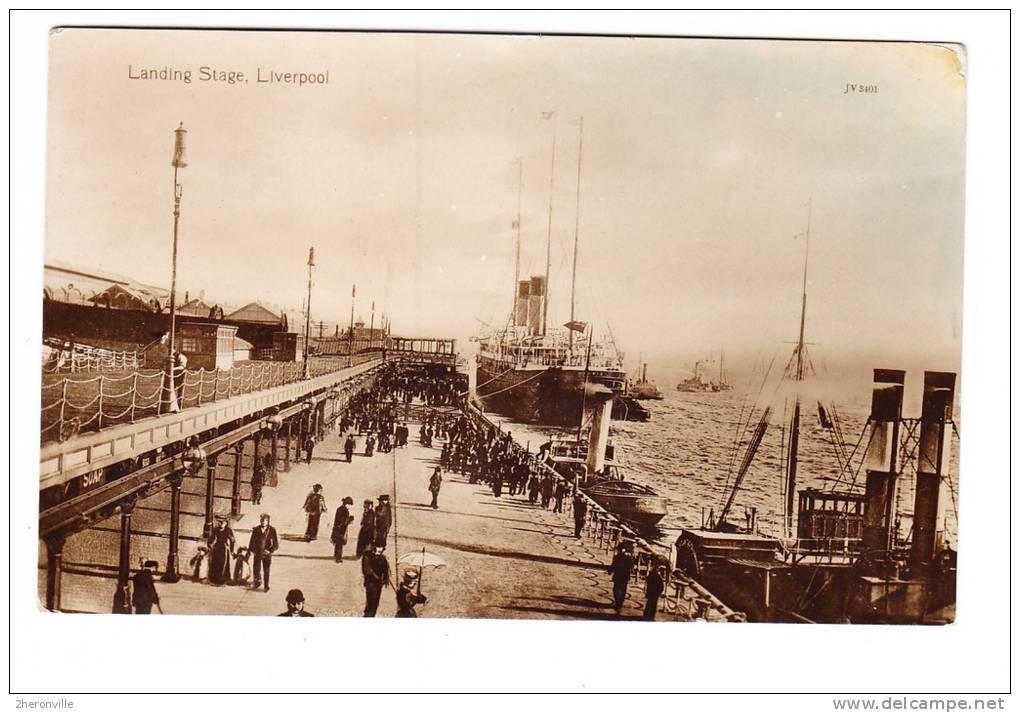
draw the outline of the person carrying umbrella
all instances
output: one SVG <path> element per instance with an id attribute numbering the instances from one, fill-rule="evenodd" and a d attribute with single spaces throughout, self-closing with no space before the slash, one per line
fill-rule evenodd
<path id="1" fill-rule="evenodd" d="M 427 552 L 424 547 L 419 551 L 408 552 L 397 559 L 397 565 L 404 565 L 405 569 L 403 580 L 397 594 L 398 613 L 396 617 L 403 618 L 418 617 L 413 608 L 417 604 L 424 604 L 428 598 L 421 594 L 421 585 L 424 569 L 428 567 L 442 568 L 446 566 L 445 560 L 435 554 Z"/>
<path id="2" fill-rule="evenodd" d="M 428 598 L 420 593 L 420 577 L 417 571 L 413 570 L 404 571 L 403 580 L 396 594 L 397 604 L 396 618 L 418 618 L 414 608 L 417 604 L 425 604 Z M 416 593 L 415 589 L 416 583 L 418 588 Z"/>

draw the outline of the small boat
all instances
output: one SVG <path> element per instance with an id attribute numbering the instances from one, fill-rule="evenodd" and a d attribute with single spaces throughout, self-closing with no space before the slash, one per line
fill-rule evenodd
<path id="1" fill-rule="evenodd" d="M 614 460 L 615 448 L 611 442 L 606 443 L 604 467 L 598 473 L 587 475 L 586 463 L 588 450 L 588 442 L 577 438 L 555 437 L 540 448 L 540 458 L 544 455 L 545 460 L 552 468 L 565 477 L 577 480 L 580 490 L 605 509 L 640 529 L 650 528 L 659 522 L 668 512 L 668 500 L 648 487 L 625 479 L 623 467 Z"/>
<path id="2" fill-rule="evenodd" d="M 635 399 L 662 400 L 664 397 L 661 391 L 655 383 L 647 380 L 647 363 L 643 363 L 639 379 L 628 384 L 627 394 Z"/>
<path id="3" fill-rule="evenodd" d="M 703 365 L 709 362 L 696 361 L 692 377 L 680 381 L 675 389 L 680 392 L 695 393 L 728 391 L 732 389 L 732 385 L 728 383 L 725 371 L 723 358 L 720 354 L 718 379 L 714 381 L 707 378 Z"/>
<path id="4" fill-rule="evenodd" d="M 631 481 L 611 477 L 593 481 L 582 486 L 582 491 L 607 510 L 642 528 L 648 528 L 657 524 L 668 513 L 668 500 L 648 487 Z"/>

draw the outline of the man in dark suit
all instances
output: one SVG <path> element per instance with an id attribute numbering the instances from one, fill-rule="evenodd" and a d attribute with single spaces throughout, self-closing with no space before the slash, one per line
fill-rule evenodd
<path id="1" fill-rule="evenodd" d="M 135 614 L 151 614 L 151 610 L 154 603 L 162 615 L 158 594 L 155 588 L 153 573 L 157 571 L 158 563 L 152 559 L 144 562 L 143 569 L 136 574 L 133 579 L 133 594 L 132 598 L 134 606 Z"/>
<path id="2" fill-rule="evenodd" d="M 388 533 L 392 524 L 392 514 L 389 495 L 383 494 L 378 497 L 378 504 L 375 508 L 375 533 L 374 542 L 375 546 L 385 549 L 387 543 Z"/>
<path id="3" fill-rule="evenodd" d="M 279 549 L 279 541 L 277 531 L 270 523 L 270 514 L 262 513 L 260 517 L 260 525 L 253 528 L 248 548 L 253 558 L 252 570 L 253 578 L 253 588 L 257 588 L 264 583 L 264 591 L 268 592 L 270 587 L 270 568 L 273 553 Z"/>
<path id="4" fill-rule="evenodd" d="M 347 539 L 347 533 L 349 525 L 353 522 L 354 518 L 350 513 L 348 505 L 353 505 L 353 499 L 348 496 L 342 499 L 342 503 L 336 510 L 331 533 L 331 541 L 334 546 L 334 558 L 336 563 L 342 563 L 343 559 L 343 548 Z"/>
<path id="5" fill-rule="evenodd" d="M 613 586 L 614 607 L 617 613 L 621 612 L 626 597 L 628 584 L 633 566 L 633 558 L 631 554 L 631 545 L 627 542 L 621 542 L 608 569 L 612 576 Z"/>
<path id="6" fill-rule="evenodd" d="M 574 537 L 579 539 L 585 524 L 587 509 L 587 503 L 584 497 L 579 492 L 574 495 L 573 503 L 574 531 Z"/>
<path id="7" fill-rule="evenodd" d="M 293 589 L 288 592 L 286 599 L 287 607 L 287 611 L 277 615 L 280 617 L 314 617 L 314 615 L 304 610 L 304 596 L 300 589 Z"/>
<path id="8" fill-rule="evenodd" d="M 382 553 L 382 548 L 368 549 L 362 557 L 362 569 L 366 594 L 366 604 L 364 612 L 364 617 L 375 617 L 378 607 L 382 589 L 390 583 L 390 567 L 387 559 Z"/>

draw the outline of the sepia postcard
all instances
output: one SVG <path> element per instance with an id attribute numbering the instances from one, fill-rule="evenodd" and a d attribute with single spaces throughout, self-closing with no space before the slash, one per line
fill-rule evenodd
<path id="1" fill-rule="evenodd" d="M 961 45 L 891 42 L 328 31 L 165 30 L 59 27 L 50 32 L 41 357 L 38 601 L 42 609 L 64 613 L 350 617 L 891 624 L 947 624 L 955 621 L 960 479 L 959 461 L 963 279 L 966 53 Z"/>

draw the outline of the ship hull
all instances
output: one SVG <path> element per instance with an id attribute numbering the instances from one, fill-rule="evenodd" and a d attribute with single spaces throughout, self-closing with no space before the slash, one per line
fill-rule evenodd
<path id="1" fill-rule="evenodd" d="M 587 373 L 587 380 L 584 370 L 555 367 L 540 369 L 507 368 L 495 360 L 482 357 L 478 360 L 476 393 L 484 408 L 501 413 L 521 422 L 558 426 L 576 426 L 580 418 L 585 383 L 603 385 L 618 394 L 626 377 L 622 371 L 592 370 Z"/>
<path id="2" fill-rule="evenodd" d="M 667 499 L 661 496 L 641 495 L 622 495 L 604 494 L 589 491 L 588 495 L 597 503 L 608 511 L 614 513 L 627 522 L 643 530 L 651 528 L 658 524 L 668 512 Z"/>

